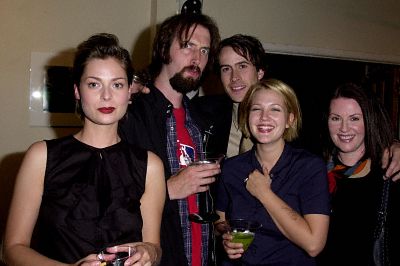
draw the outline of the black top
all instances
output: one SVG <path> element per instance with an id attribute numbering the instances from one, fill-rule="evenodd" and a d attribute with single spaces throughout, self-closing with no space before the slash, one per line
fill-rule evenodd
<path id="1" fill-rule="evenodd" d="M 219 95 L 210 95 L 198 97 L 195 97 L 190 101 L 199 113 L 203 120 L 207 121 L 209 125 L 213 125 L 210 131 L 211 134 L 207 146 L 207 151 L 215 155 L 226 154 L 229 140 L 232 120 L 233 105 L 233 101 L 225 94 Z"/>
<path id="2" fill-rule="evenodd" d="M 372 169 L 365 177 L 351 178 L 345 177 L 336 180 L 336 190 L 332 196 L 332 207 L 330 225 L 327 243 L 324 250 L 320 255 L 318 261 L 318 265 L 324 266 L 331 265 L 374 265 L 372 258 L 374 230 L 377 224 L 377 212 L 381 202 L 381 197 L 383 181 L 381 169 Z M 388 223 L 388 246 L 391 265 L 400 265 L 399 254 L 398 249 L 400 241 L 400 232 L 399 228 L 400 222 L 398 217 L 400 197 L 399 184 L 392 183 L 389 195 L 388 215 L 387 219 Z"/>
<path id="3" fill-rule="evenodd" d="M 138 241 L 142 241 L 142 219 L 140 209 L 140 200 L 144 192 L 147 166 L 147 151 L 130 145 L 123 141 L 111 146 L 100 149 L 87 145 L 79 141 L 72 136 L 46 141 L 47 147 L 47 160 L 42 201 L 39 214 L 33 235 L 31 247 L 47 257 L 66 263 L 72 263 L 92 253 L 97 253 L 106 246 Z"/>

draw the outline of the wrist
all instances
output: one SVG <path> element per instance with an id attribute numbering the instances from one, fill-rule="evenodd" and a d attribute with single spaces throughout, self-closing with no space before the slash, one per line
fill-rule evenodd
<path id="1" fill-rule="evenodd" d="M 143 246 L 147 251 L 149 255 L 150 259 L 151 265 L 159 265 L 161 258 L 161 254 L 162 254 L 160 246 L 149 242 L 143 242 L 138 245 L 139 246 Z"/>

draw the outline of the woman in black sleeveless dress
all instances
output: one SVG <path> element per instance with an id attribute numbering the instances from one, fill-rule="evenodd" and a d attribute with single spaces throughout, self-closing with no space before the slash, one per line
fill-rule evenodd
<path id="1" fill-rule="evenodd" d="M 83 122 L 83 127 L 76 135 L 34 143 L 28 150 L 17 178 L 6 231 L 5 246 L 5 256 L 7 264 L 18 265 L 100 265 L 97 254 L 106 247 L 124 244 L 135 246 L 136 252 L 124 265 L 136 264 L 143 265 L 157 264 L 162 254 L 159 245 L 161 217 L 165 199 L 165 181 L 162 162 L 155 154 L 131 145 L 121 140 L 117 132 L 118 123 L 124 116 L 129 102 L 132 82 L 132 72 L 129 53 L 119 45 L 117 37 L 110 34 L 96 34 L 78 46 L 73 69 L 75 95 Z"/>

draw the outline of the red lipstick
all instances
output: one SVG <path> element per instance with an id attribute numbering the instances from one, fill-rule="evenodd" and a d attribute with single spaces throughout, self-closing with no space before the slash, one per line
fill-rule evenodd
<path id="1" fill-rule="evenodd" d="M 101 107 L 103 108 L 98 108 L 98 109 L 101 113 L 108 114 L 112 113 L 115 109 L 114 107 Z"/>

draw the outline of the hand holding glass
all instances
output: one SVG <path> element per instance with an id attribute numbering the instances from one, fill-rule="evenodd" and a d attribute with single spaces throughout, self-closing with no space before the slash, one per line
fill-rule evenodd
<path id="1" fill-rule="evenodd" d="M 193 222 L 200 223 L 212 223 L 218 220 L 219 216 L 214 212 L 214 203 L 213 198 L 209 190 L 206 191 L 199 194 L 200 202 L 200 213 L 193 213 L 189 214 L 189 220 Z M 209 164 L 220 163 L 224 157 L 224 155 L 213 157 L 209 157 L 207 153 L 203 152 L 204 153 L 198 153 L 196 160 L 190 163 L 190 165 L 200 165 Z"/>
<path id="2" fill-rule="evenodd" d="M 115 246 L 113 247 L 108 247 L 101 251 L 98 255 L 98 257 L 101 262 L 101 266 L 111 265 L 116 266 L 123 266 L 126 260 L 136 252 L 136 251 L 135 247 L 131 246 Z"/>

